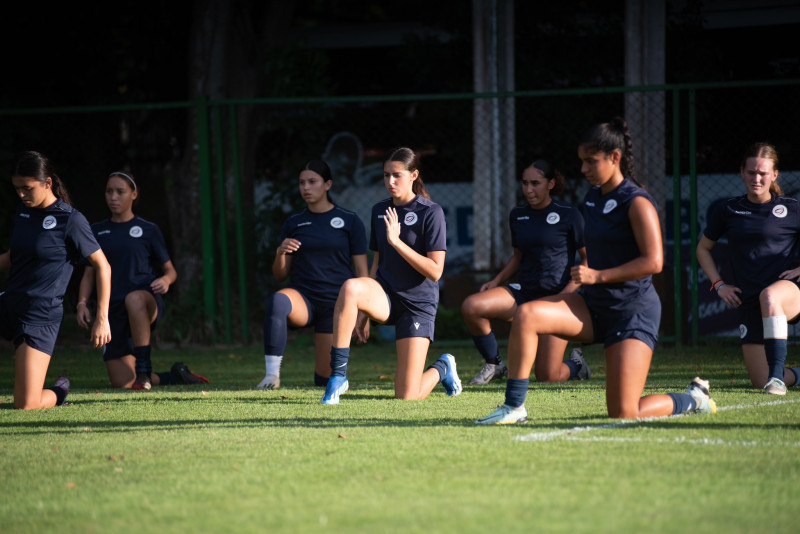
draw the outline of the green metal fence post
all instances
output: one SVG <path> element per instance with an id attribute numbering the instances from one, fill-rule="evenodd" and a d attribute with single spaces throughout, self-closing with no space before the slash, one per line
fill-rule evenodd
<path id="1" fill-rule="evenodd" d="M 226 191 L 225 182 L 224 153 L 221 110 L 221 106 L 214 106 L 214 113 L 215 139 L 217 167 L 218 206 L 219 211 L 218 226 L 223 295 L 223 312 L 225 336 L 224 337 L 225 343 L 230 344 L 232 341 L 230 279 L 228 251 Z"/>
<path id="2" fill-rule="evenodd" d="M 197 131 L 200 181 L 203 272 L 203 284 L 204 308 L 207 325 L 215 339 L 215 328 L 216 304 L 214 282 L 213 212 L 211 178 L 211 170 L 209 108 L 207 96 L 203 95 L 198 98 L 196 102 L 198 133 Z"/>
<path id="3" fill-rule="evenodd" d="M 675 347 L 681 347 L 683 336 L 683 308 L 682 263 L 681 252 L 682 247 L 681 218 L 681 204 L 682 200 L 681 187 L 680 150 L 680 89 L 673 89 L 673 96 L 673 193 L 673 269 L 675 340 Z"/>
<path id="4" fill-rule="evenodd" d="M 244 344 L 249 344 L 248 303 L 247 295 L 248 291 L 244 236 L 243 214 L 241 184 L 241 176 L 238 133 L 238 126 L 236 118 L 236 108 L 233 104 L 229 106 L 230 128 L 234 182 L 235 221 L 237 252 L 237 261 L 240 295 L 241 317 L 242 339 Z"/>
<path id="5" fill-rule="evenodd" d="M 690 192 L 690 246 L 692 293 L 692 301 L 691 314 L 692 318 L 691 331 L 691 346 L 697 345 L 699 324 L 698 287 L 698 264 L 695 252 L 698 237 L 697 226 L 698 207 L 696 141 L 697 137 L 696 106 L 696 89 L 689 89 L 689 144 L 688 148 L 689 154 Z"/>

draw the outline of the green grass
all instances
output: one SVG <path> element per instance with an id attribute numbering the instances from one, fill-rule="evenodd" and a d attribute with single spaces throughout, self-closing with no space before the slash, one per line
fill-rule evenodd
<path id="1" fill-rule="evenodd" d="M 521 426 L 483 428 L 472 423 L 503 401 L 503 382 L 480 388 L 466 387 L 460 397 L 448 398 L 440 386 L 424 402 L 393 401 L 394 345 L 373 343 L 353 350 L 349 374 L 352 388 L 339 406 L 320 406 L 321 389 L 311 387 L 313 353 L 306 340 L 300 337 L 285 360 L 280 391 L 252 391 L 264 373 L 260 347 L 154 350 L 154 366 L 161 371 L 178 359 L 212 380 L 210 387 L 170 386 L 144 393 L 110 390 L 99 352 L 77 349 L 57 349 L 47 381 L 68 373 L 74 385 L 66 407 L 26 412 L 12 410 L 13 362 L 9 348 L 0 362 L 0 532 L 97 532 L 361 532 L 797 532 L 800 462 L 800 392 L 791 389 L 785 398 L 768 397 L 750 387 L 736 346 L 657 351 L 646 392 L 682 391 L 696 373 L 710 379 L 720 413 L 623 423 L 606 418 L 602 353 L 598 346 L 585 350 L 594 375 L 590 382 L 532 385 L 526 403 L 532 422 Z M 464 382 L 481 367 L 479 358 L 470 346 L 436 343 L 430 359 L 445 351 L 455 353 Z"/>

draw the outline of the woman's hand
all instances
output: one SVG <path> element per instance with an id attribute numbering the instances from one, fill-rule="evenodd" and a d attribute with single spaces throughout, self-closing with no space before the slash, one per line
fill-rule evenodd
<path id="1" fill-rule="evenodd" d="M 291 238 L 287 238 L 278 246 L 277 253 L 280 255 L 284 255 L 296 252 L 301 246 L 301 242 L 295 239 Z"/>
<path id="2" fill-rule="evenodd" d="M 79 302 L 76 309 L 77 313 L 77 321 L 79 326 L 87 330 L 89 329 L 92 320 L 91 313 L 86 302 Z"/>
<path id="3" fill-rule="evenodd" d="M 717 292 L 718 296 L 727 304 L 732 307 L 737 307 L 741 305 L 741 300 L 739 296 L 741 289 L 735 286 L 727 284 L 723 284 L 717 288 Z"/>
<path id="4" fill-rule="evenodd" d="M 576 265 L 571 268 L 570 273 L 572 282 L 579 284 L 592 285 L 597 283 L 599 278 L 599 271 L 592 269 L 585 265 L 582 264 Z"/>
<path id="5" fill-rule="evenodd" d="M 111 340 L 110 325 L 107 317 L 101 317 L 99 314 L 95 319 L 92 328 L 90 340 L 94 348 L 98 348 L 104 346 Z"/>
<path id="6" fill-rule="evenodd" d="M 400 223 L 395 208 L 390 206 L 386 211 L 384 220 L 386 225 L 387 237 L 387 242 L 394 247 L 400 242 Z"/>
<path id="7" fill-rule="evenodd" d="M 483 284 L 480 288 L 479 292 L 483 292 L 494 288 L 498 286 L 499 285 L 497 281 L 493 279 L 493 280 L 490 281 Z"/>
<path id="8" fill-rule="evenodd" d="M 780 279 L 788 280 L 796 282 L 800 281 L 800 267 L 785 271 L 780 275 Z"/>
<path id="9" fill-rule="evenodd" d="M 355 327 L 352 336 L 356 338 L 357 342 L 362 344 L 367 342 L 369 338 L 370 332 L 370 323 L 369 319 L 367 315 L 359 310 Z"/>
<path id="10" fill-rule="evenodd" d="M 150 287 L 154 294 L 162 295 L 167 293 L 169 289 L 170 285 L 168 281 L 163 277 L 158 277 L 151 283 Z"/>

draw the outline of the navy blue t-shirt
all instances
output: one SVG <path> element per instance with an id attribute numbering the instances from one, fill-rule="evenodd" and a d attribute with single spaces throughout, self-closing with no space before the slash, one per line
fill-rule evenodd
<path id="1" fill-rule="evenodd" d="M 289 286 L 315 300 L 335 304 L 341 286 L 348 279 L 353 277 L 352 256 L 366 254 L 366 236 L 364 224 L 355 213 L 336 206 L 325 213 L 313 213 L 306 208 L 288 218 L 283 225 L 280 236 L 280 242 L 287 238 L 292 238 L 301 242 L 299 249 L 291 254 L 292 260 Z"/>
<path id="2" fill-rule="evenodd" d="M 643 189 L 626 178 L 616 189 L 603 195 L 599 186 L 592 187 L 587 193 L 583 208 L 588 266 L 597 271 L 616 267 L 631 261 L 641 256 L 629 218 L 629 209 L 635 197 L 644 197 L 656 207 L 654 199 Z M 583 286 L 583 293 L 588 306 L 618 311 L 635 313 L 640 310 L 662 305 L 652 284 L 652 275 L 643 278 L 624 282 L 588 285 Z"/>
<path id="3" fill-rule="evenodd" d="M 16 301 L 23 297 L 29 312 L 25 320 L 34 324 L 50 324 L 61 320 L 63 313 L 62 303 L 75 263 L 97 251 L 100 247 L 92 234 L 88 222 L 84 216 L 68 204 L 60 199 L 45 209 L 30 208 L 20 204 L 15 215 L 10 243 L 11 268 L 5 292 Z"/>
<path id="4" fill-rule="evenodd" d="M 523 290 L 546 294 L 555 294 L 562 290 L 570 280 L 570 269 L 573 265 L 577 249 L 584 248 L 584 221 L 578 209 L 568 204 L 558 202 L 554 200 L 547 207 L 538 210 L 531 208 L 529 204 L 513 208 L 509 216 L 509 224 L 511 232 L 512 246 L 520 251 L 522 255 L 518 280 Z"/>
<path id="5" fill-rule="evenodd" d="M 800 203 L 794 198 L 773 195 L 769 203 L 757 204 L 748 201 L 746 195 L 729 199 L 725 204 L 719 206 L 710 216 L 704 235 L 709 239 L 716 242 L 727 233 L 733 273 L 731 277 L 726 276 L 726 281 L 742 289 L 740 297 L 744 303 L 757 298 L 763 289 L 777 280 L 782 272 L 798 267 L 800 261 L 798 246 L 798 236 L 800 232 Z"/>
<path id="6" fill-rule="evenodd" d="M 149 288 L 152 282 L 170 259 L 163 236 L 157 225 L 135 215 L 130 221 L 119 223 L 113 222 L 109 219 L 93 224 L 91 228 L 111 267 L 111 302 L 123 301 L 128 293 L 134 291 Z"/>
<path id="7" fill-rule="evenodd" d="M 396 207 L 390 197 L 374 205 L 371 214 L 371 228 L 370 249 L 379 252 L 379 265 L 377 273 L 377 280 L 385 289 L 397 295 L 411 312 L 419 311 L 434 316 L 438 307 L 439 293 L 438 284 L 424 276 L 415 269 L 388 243 L 386 235 L 386 225 L 384 219 L 387 208 L 394 207 L 397 213 L 400 224 L 400 239 L 416 252 L 424 256 L 433 251 L 446 251 L 446 226 L 444 212 L 438 204 L 418 195 L 408 204 Z"/>

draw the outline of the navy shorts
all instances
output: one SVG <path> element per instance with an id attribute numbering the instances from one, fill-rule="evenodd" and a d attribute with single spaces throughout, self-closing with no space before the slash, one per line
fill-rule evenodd
<path id="1" fill-rule="evenodd" d="M 308 323 L 302 327 L 313 325 L 315 333 L 320 334 L 333 334 L 333 319 L 335 303 L 328 302 L 308 297 L 298 290 L 306 305 L 308 313 Z"/>
<path id="2" fill-rule="evenodd" d="M 742 345 L 749 344 L 764 344 L 763 329 L 763 320 L 758 299 L 753 302 L 747 303 L 743 303 L 738 309 L 740 323 L 739 327 L 740 337 L 740 342 Z M 788 320 L 788 324 L 795 324 L 800 320 L 800 316 Z"/>
<path id="3" fill-rule="evenodd" d="M 14 344 L 15 350 L 24 343 L 36 350 L 52 356 L 62 321 L 46 324 L 35 324 L 25 321 L 30 314 L 24 301 L 15 299 L 5 293 L 0 293 L 0 335 Z"/>
<path id="4" fill-rule="evenodd" d="M 623 312 L 605 309 L 590 309 L 594 333 L 594 343 L 602 341 L 605 349 L 626 339 L 638 339 L 654 350 L 657 343 L 661 314 L 661 308 L 660 304 L 634 312 L 628 311 Z"/>
<path id="5" fill-rule="evenodd" d="M 553 294 L 539 290 L 522 289 L 520 284 L 512 283 L 514 284 L 507 284 L 517 305 L 518 306 L 534 300 Z"/>
<path id="6" fill-rule="evenodd" d="M 416 337 L 421 337 L 428 338 L 432 343 L 434 339 L 435 321 L 435 315 L 431 315 L 421 311 L 410 311 L 402 299 L 388 292 L 386 292 L 387 298 L 390 308 L 389 318 L 382 324 L 395 325 L 395 339 L 400 339 Z"/>
<path id="7" fill-rule="evenodd" d="M 115 360 L 133 354 L 134 345 L 131 336 L 130 324 L 128 315 L 124 300 L 110 302 L 109 309 L 109 320 L 112 338 L 110 342 L 103 347 L 103 357 L 104 361 Z M 151 325 L 151 331 L 155 329 L 164 312 L 164 301 L 161 295 L 153 294 L 157 305 L 157 316 L 155 320 Z"/>

